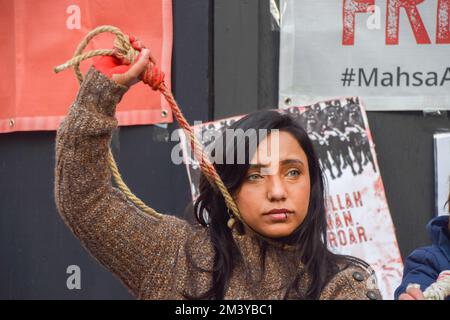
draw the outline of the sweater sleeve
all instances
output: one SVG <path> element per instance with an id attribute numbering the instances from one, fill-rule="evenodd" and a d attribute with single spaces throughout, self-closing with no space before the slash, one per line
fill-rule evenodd
<path id="1" fill-rule="evenodd" d="M 320 300 L 381 300 L 382 298 L 381 294 L 378 288 L 375 273 L 371 270 L 359 265 L 350 265 L 335 275 L 325 287 L 321 293 Z"/>
<path id="2" fill-rule="evenodd" d="M 108 158 L 109 146 L 113 130 L 117 127 L 117 121 L 114 115 L 116 106 L 128 88 L 117 84 L 93 68 L 88 72 L 76 99 L 57 132 L 56 140 L 55 199 L 58 212 L 75 235 L 95 258 L 118 277 L 134 295 L 140 297 L 142 284 L 149 274 L 157 273 L 166 278 L 171 276 L 170 270 L 182 243 L 186 239 L 189 228 L 186 222 L 172 216 L 164 215 L 161 219 L 146 215 L 129 201 L 121 191 L 112 186 Z M 162 279 L 166 283 L 170 283 L 172 279 Z"/>

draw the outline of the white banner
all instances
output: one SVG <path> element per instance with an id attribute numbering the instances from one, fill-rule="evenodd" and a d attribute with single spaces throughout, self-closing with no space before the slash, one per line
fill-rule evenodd
<path id="1" fill-rule="evenodd" d="M 450 203 L 447 202 L 449 198 L 450 188 L 450 132 L 445 133 L 438 133 L 434 134 L 434 148 L 435 170 L 435 205 L 436 215 L 444 215 L 449 213 L 449 209 Z"/>
<path id="2" fill-rule="evenodd" d="M 308 107 L 292 107 L 282 112 L 288 112 L 306 129 L 314 145 L 327 181 L 328 191 L 327 205 L 328 241 L 330 249 L 338 253 L 346 254 L 358 257 L 369 263 L 375 270 L 380 288 L 384 299 L 393 299 L 394 291 L 401 281 L 403 266 L 392 221 L 387 203 L 373 143 L 364 108 L 360 105 L 358 97 L 318 103 Z M 221 132 L 241 117 L 235 117 L 194 126 L 194 131 L 208 151 Z M 194 201 L 199 194 L 198 189 L 200 170 L 198 162 L 193 156 L 182 129 L 177 132 L 181 139 L 181 148 L 189 179 Z"/>
<path id="3" fill-rule="evenodd" d="M 280 65 L 279 106 L 283 108 L 288 106 L 313 104 L 317 101 L 332 99 L 344 96 L 358 96 L 363 99 L 368 110 L 416 110 L 433 109 L 450 110 L 450 0 L 280 0 L 281 21 L 280 34 Z"/>

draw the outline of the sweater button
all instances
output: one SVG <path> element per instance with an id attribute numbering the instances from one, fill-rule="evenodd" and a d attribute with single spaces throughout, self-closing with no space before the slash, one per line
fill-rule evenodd
<path id="1" fill-rule="evenodd" d="M 354 272 L 353 275 L 353 277 L 356 281 L 361 282 L 364 280 L 364 276 L 359 272 Z"/>
<path id="2" fill-rule="evenodd" d="M 375 292 L 373 291 L 368 291 L 366 295 L 370 300 L 377 300 L 377 296 Z"/>

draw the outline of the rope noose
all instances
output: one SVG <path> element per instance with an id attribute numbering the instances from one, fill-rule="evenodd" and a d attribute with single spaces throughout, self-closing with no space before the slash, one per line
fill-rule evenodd
<path id="1" fill-rule="evenodd" d="M 82 61 L 97 56 L 115 56 L 123 61 L 127 64 L 132 64 L 135 60 L 142 48 L 144 48 L 136 38 L 124 34 L 116 27 L 107 25 L 98 27 L 88 33 L 78 46 L 72 58 L 63 64 L 53 69 L 57 73 L 73 66 L 80 86 L 83 81 L 83 77 L 79 66 Z M 173 114 L 181 127 L 190 140 L 190 144 L 195 156 L 199 162 L 202 171 L 205 175 L 211 185 L 219 190 L 223 196 L 226 204 L 236 218 L 241 219 L 238 208 L 219 175 L 206 155 L 202 145 L 198 140 L 189 124 L 183 115 L 173 96 L 172 92 L 168 89 L 164 82 L 164 75 L 156 66 L 156 61 L 151 55 L 149 65 L 144 75 L 143 82 L 147 84 L 154 90 L 158 90 L 163 94 L 170 106 Z M 149 215 L 160 219 L 163 215 L 148 207 L 145 203 L 132 193 L 123 180 L 120 174 L 112 153 L 110 148 L 108 158 L 111 171 L 115 181 L 118 187 L 136 206 Z M 104 32 L 108 32 L 113 33 L 116 37 L 114 44 L 114 49 L 106 49 L 94 50 L 86 53 L 82 53 L 92 38 Z"/>

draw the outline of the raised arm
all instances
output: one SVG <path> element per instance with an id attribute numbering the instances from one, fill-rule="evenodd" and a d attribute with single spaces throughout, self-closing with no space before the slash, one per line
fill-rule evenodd
<path id="1" fill-rule="evenodd" d="M 95 258 L 120 278 L 136 297 L 142 296 L 141 286 L 146 277 L 153 273 L 165 274 L 171 267 L 178 250 L 190 231 L 186 222 L 168 215 L 160 219 L 146 215 L 134 206 L 121 191 L 112 186 L 108 160 L 108 153 L 112 132 L 117 127 L 117 121 L 114 116 L 116 106 L 128 88 L 111 80 L 102 73 L 91 67 L 86 76 L 76 100 L 70 109 L 68 115 L 62 123 L 57 133 L 56 143 L 55 196 L 58 211 L 65 222 Z M 170 277 L 171 273 L 167 272 L 165 277 Z"/>

